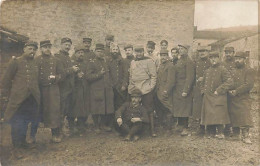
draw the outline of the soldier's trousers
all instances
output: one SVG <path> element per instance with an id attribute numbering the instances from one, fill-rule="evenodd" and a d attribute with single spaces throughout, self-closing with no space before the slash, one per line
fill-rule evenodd
<path id="1" fill-rule="evenodd" d="M 62 119 L 63 122 L 64 117 L 67 116 L 69 111 L 71 111 L 72 107 L 72 93 L 70 94 L 69 95 L 65 97 L 61 97 L 61 102 L 60 100 L 61 104 Z"/>
<path id="2" fill-rule="evenodd" d="M 127 123 L 123 123 L 119 128 L 119 132 L 123 135 L 128 135 L 132 136 L 141 134 L 141 133 L 143 130 L 143 123 L 141 122 L 131 123 L 133 122 L 129 122 Z"/>
<path id="3" fill-rule="evenodd" d="M 14 147 L 20 147 L 24 144 L 26 143 L 26 135 L 28 127 L 28 124 L 33 121 L 36 120 L 38 112 L 37 113 L 38 105 L 36 101 L 32 95 L 25 100 L 17 111 L 12 118 L 10 122 L 11 124 L 11 130 L 12 142 Z"/>

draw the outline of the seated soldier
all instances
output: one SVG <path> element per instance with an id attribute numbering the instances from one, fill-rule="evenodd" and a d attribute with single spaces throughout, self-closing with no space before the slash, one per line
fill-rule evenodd
<path id="1" fill-rule="evenodd" d="M 117 123 L 119 127 L 119 131 L 121 134 L 126 135 L 125 140 L 129 141 L 133 138 L 134 141 L 138 141 L 140 134 L 143 130 L 143 124 L 149 122 L 148 114 L 144 106 L 142 106 L 141 101 L 142 94 L 140 90 L 136 89 L 132 91 L 131 98 L 131 102 L 126 102 L 115 112 L 115 116 Z"/>

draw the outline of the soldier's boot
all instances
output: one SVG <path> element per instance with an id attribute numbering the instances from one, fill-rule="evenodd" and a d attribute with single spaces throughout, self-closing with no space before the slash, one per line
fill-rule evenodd
<path id="1" fill-rule="evenodd" d="M 206 132 L 205 131 L 205 126 L 204 125 L 200 125 L 196 134 L 199 136 L 204 136 Z"/>
<path id="2" fill-rule="evenodd" d="M 233 127 L 232 130 L 232 138 L 231 136 L 232 140 L 236 140 L 234 141 L 239 140 L 240 140 L 240 128 L 238 127 Z"/>
<path id="3" fill-rule="evenodd" d="M 216 126 L 214 125 L 208 125 L 207 127 L 206 125 L 206 130 L 205 137 L 208 138 L 214 137 L 216 134 Z"/>
<path id="4" fill-rule="evenodd" d="M 156 137 L 158 135 L 155 133 L 154 120 L 154 113 L 153 112 L 149 114 L 150 124 L 151 135 L 152 137 Z"/>
<path id="5" fill-rule="evenodd" d="M 68 117 L 67 120 L 68 118 L 69 132 L 69 136 L 72 136 L 77 134 L 78 132 L 77 128 L 76 127 L 74 119 L 76 118 L 74 118 Z"/>
<path id="6" fill-rule="evenodd" d="M 232 135 L 232 131 L 231 133 L 232 129 L 231 131 L 231 126 L 232 125 L 228 124 L 226 126 L 225 124 L 224 130 L 225 131 L 223 131 L 225 136 L 227 137 L 231 137 Z"/>
<path id="7" fill-rule="evenodd" d="M 24 158 L 24 153 L 22 148 L 18 148 L 16 146 L 13 150 L 12 154 L 14 157 L 14 158 L 19 160 L 20 159 Z"/>
<path id="8" fill-rule="evenodd" d="M 248 144 L 252 144 L 252 141 L 250 140 L 249 133 L 249 128 L 242 128 L 242 138 L 244 139 L 242 139 L 244 143 Z"/>
<path id="9" fill-rule="evenodd" d="M 134 141 L 137 141 L 139 139 L 139 135 L 142 130 L 142 122 L 137 122 L 135 123 L 134 123 L 132 127 L 131 126 L 130 130 L 128 134 L 130 137 L 130 138 L 134 137 Z"/>
<path id="10" fill-rule="evenodd" d="M 214 136 L 219 139 L 224 139 L 225 138 L 224 131 L 224 126 L 222 125 L 216 125 L 217 130 L 217 134 Z"/>

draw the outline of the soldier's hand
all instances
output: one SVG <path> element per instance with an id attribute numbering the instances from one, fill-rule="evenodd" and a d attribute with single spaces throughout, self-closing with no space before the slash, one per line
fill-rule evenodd
<path id="1" fill-rule="evenodd" d="M 82 78 L 84 74 L 83 72 L 78 72 L 80 73 L 77 73 L 78 78 Z"/>
<path id="2" fill-rule="evenodd" d="M 132 118 L 131 121 L 133 123 L 137 122 L 141 122 L 142 120 L 139 118 Z"/>
<path id="3" fill-rule="evenodd" d="M 105 69 L 103 67 L 101 70 L 101 74 L 105 74 Z"/>
<path id="4" fill-rule="evenodd" d="M 236 90 L 233 90 L 229 91 L 229 94 L 232 96 L 236 96 Z"/>
<path id="5" fill-rule="evenodd" d="M 197 81 L 199 82 L 203 81 L 203 77 L 199 77 Z"/>
<path id="6" fill-rule="evenodd" d="M 122 122 L 122 118 L 118 118 L 117 121 L 118 125 L 121 126 L 123 121 Z"/>
<path id="7" fill-rule="evenodd" d="M 163 91 L 162 97 L 163 96 L 164 98 L 168 98 L 168 94 L 167 91 Z"/>
<path id="8" fill-rule="evenodd" d="M 182 95 L 182 97 L 186 97 L 187 95 L 187 93 L 183 92 Z"/>
<path id="9" fill-rule="evenodd" d="M 121 91 L 125 91 L 126 89 L 125 85 L 124 87 L 123 85 L 121 88 Z"/>
<path id="10" fill-rule="evenodd" d="M 5 103 L 6 102 L 8 101 L 8 97 L 2 97 L 2 99 Z"/>
<path id="11" fill-rule="evenodd" d="M 47 78 L 50 80 L 55 80 L 56 76 L 55 78 L 55 75 L 51 75 Z"/>
<path id="12" fill-rule="evenodd" d="M 74 72 L 77 72 L 79 69 L 80 68 L 76 65 L 75 65 L 73 66 L 72 67 Z"/>
<path id="13" fill-rule="evenodd" d="M 216 91 L 213 93 L 216 95 L 218 95 L 218 92 Z"/>
<path id="14" fill-rule="evenodd" d="M 1 118 L 0 121 L 0 125 L 2 122 L 3 124 L 5 120 L 3 119 L 5 118 Z"/>

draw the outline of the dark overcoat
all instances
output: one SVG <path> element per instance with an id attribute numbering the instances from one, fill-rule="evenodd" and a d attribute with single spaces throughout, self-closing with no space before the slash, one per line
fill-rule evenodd
<path id="1" fill-rule="evenodd" d="M 171 62 L 169 61 L 160 64 L 158 71 L 157 77 L 156 92 L 158 98 L 161 103 L 167 108 L 171 111 L 172 111 L 172 102 L 173 88 L 175 85 L 175 72 L 176 74 L 175 68 Z M 163 95 L 165 90 L 166 92 L 167 90 L 167 96 Z"/>
<path id="2" fill-rule="evenodd" d="M 231 90 L 236 90 L 237 95 L 233 96 L 229 95 L 229 105 L 228 103 L 229 108 L 229 112 L 231 123 L 233 127 L 252 127 L 253 123 L 252 124 L 251 109 L 251 102 L 249 94 L 250 90 L 253 88 L 254 82 L 254 70 L 244 66 L 239 68 L 235 68 L 234 70 L 231 70 L 231 75 L 234 81 L 234 84 Z"/>
<path id="3" fill-rule="evenodd" d="M 58 84 L 64 77 L 63 76 L 63 68 L 61 63 L 58 59 L 51 55 L 41 55 L 35 58 L 36 62 L 39 67 L 39 77 L 41 96 L 41 103 L 40 108 L 44 125 L 49 128 L 55 128 L 60 127 L 61 121 L 60 97 L 60 92 Z M 55 81 L 51 81 L 48 77 L 51 75 L 55 75 Z"/>
<path id="4" fill-rule="evenodd" d="M 74 56 L 72 56 L 72 64 L 78 66 L 80 70 L 79 72 L 83 72 L 84 74 L 82 78 L 79 78 L 76 72 L 74 75 L 74 88 L 72 98 L 72 109 L 68 114 L 68 116 L 73 117 L 83 117 L 83 118 L 87 117 L 88 113 L 89 113 L 89 109 L 85 108 L 86 106 L 87 108 L 89 103 L 86 103 L 86 88 L 90 88 L 85 86 L 87 81 L 86 78 L 86 71 L 87 65 L 85 61 L 83 60 L 79 60 Z"/>
<path id="5" fill-rule="evenodd" d="M 177 61 L 177 64 L 175 65 L 176 69 L 176 83 L 175 88 L 173 94 L 173 109 L 174 117 L 187 117 L 191 116 L 192 106 L 192 88 L 194 80 L 195 74 L 194 64 L 190 58 L 186 55 Z M 186 97 L 181 96 L 183 92 L 188 93 Z"/>
<path id="6" fill-rule="evenodd" d="M 223 66 L 219 64 L 211 67 L 205 71 L 204 75 L 204 79 L 202 85 L 203 100 L 202 105 L 201 120 L 201 124 L 204 125 L 230 124 L 230 120 L 227 105 L 227 91 L 232 87 L 233 83 L 233 79 L 232 79 L 229 71 Z M 214 94 L 215 91 L 217 91 L 218 95 Z"/>
<path id="7" fill-rule="evenodd" d="M 208 58 L 203 59 L 199 58 L 195 61 L 195 84 L 193 88 L 193 100 L 192 117 L 195 119 L 200 119 L 201 117 L 202 100 L 201 85 L 202 81 L 199 81 L 199 78 L 202 77 L 206 69 L 208 69 L 210 66 L 210 62 Z"/>
<path id="8" fill-rule="evenodd" d="M 5 72 L 2 78 L 1 84 L 2 96 L 3 97 L 8 97 L 9 99 L 7 106 L 7 107 L 4 113 L 4 117 L 5 121 L 9 121 L 21 105 L 30 95 L 33 95 L 39 106 L 40 105 L 40 101 L 39 78 L 39 69 L 34 59 L 29 59 L 22 55 L 21 57 L 15 59 L 11 59 Z M 39 115 L 39 109 L 35 110 L 35 116 Z"/>
<path id="9" fill-rule="evenodd" d="M 112 83 L 110 75 L 110 73 L 106 58 L 101 58 L 95 57 L 95 58 L 91 60 L 87 67 L 87 73 L 86 77 L 87 79 L 90 83 L 90 91 L 91 97 L 90 101 L 91 111 L 92 114 L 110 114 L 114 113 L 114 106 L 113 99 L 114 97 Z M 102 67 L 105 71 L 105 74 L 101 74 Z"/>

